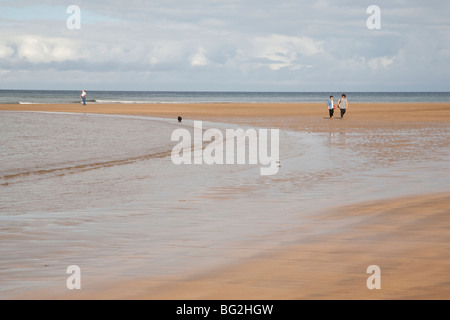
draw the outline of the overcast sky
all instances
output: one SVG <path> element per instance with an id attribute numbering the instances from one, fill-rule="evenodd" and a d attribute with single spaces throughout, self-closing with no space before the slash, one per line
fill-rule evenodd
<path id="1" fill-rule="evenodd" d="M 0 0 L 0 89 L 147 90 L 242 91 L 315 91 L 325 92 L 352 91 L 450 91 L 450 5 L 448 1 L 391 0 L 387 1 L 335 0 L 302 1 L 268 0 L 130 0 L 126 1 L 108 0 L 33 1 Z M 66 12 L 69 5 L 77 5 L 81 10 L 81 30 L 68 30 L 66 22 L 70 15 Z M 381 7 L 381 30 L 368 30 L 366 23 L 370 15 L 366 11 L 371 4 Z"/>

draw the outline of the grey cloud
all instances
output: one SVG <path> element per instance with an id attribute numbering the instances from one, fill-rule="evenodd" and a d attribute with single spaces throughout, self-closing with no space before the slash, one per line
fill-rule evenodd
<path id="1" fill-rule="evenodd" d="M 115 88 L 136 87 L 162 89 L 175 89 L 216 90 L 220 88 L 228 90 L 265 90 L 272 87 L 285 91 L 302 90 L 324 91 L 338 86 L 358 90 L 389 90 L 394 87 L 407 89 L 409 82 L 414 89 L 422 84 L 425 90 L 445 88 L 448 83 L 450 40 L 447 14 L 450 4 L 433 1 L 425 3 L 421 1 L 377 1 L 382 10 L 382 30 L 371 31 L 366 28 L 366 9 L 369 4 L 351 0 L 335 1 L 256 1 L 252 0 L 212 1 L 201 0 L 191 1 L 83 1 L 76 1 L 82 9 L 96 15 L 110 18 L 87 24 L 82 22 L 82 30 L 69 31 L 65 26 L 66 13 L 62 12 L 60 20 L 10 21 L 0 29 L 0 87 L 20 83 L 13 73 L 29 74 L 30 79 L 35 78 L 37 69 L 40 77 L 35 79 L 35 88 L 41 85 L 51 86 L 65 81 L 69 85 L 68 76 L 78 73 L 92 75 L 101 83 Z M 18 6 L 37 3 L 29 1 L 3 1 L 5 6 Z M 61 6 L 61 2 L 46 0 L 38 4 Z M 52 76 L 63 81 L 51 81 Z"/>

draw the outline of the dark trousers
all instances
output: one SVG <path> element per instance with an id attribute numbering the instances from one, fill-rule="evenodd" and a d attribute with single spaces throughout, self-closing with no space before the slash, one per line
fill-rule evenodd
<path id="1" fill-rule="evenodd" d="M 334 109 L 329 109 L 329 114 L 330 118 L 332 118 L 334 114 Z"/>
<path id="2" fill-rule="evenodd" d="M 87 98 L 83 97 L 82 98 L 83 105 L 86 105 L 86 99 Z"/>
<path id="3" fill-rule="evenodd" d="M 341 113 L 341 118 L 343 118 L 346 112 L 346 109 L 340 109 Z"/>

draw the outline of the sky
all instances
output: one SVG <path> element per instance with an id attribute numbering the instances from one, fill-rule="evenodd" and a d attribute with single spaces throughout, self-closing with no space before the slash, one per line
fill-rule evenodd
<path id="1" fill-rule="evenodd" d="M 194 91 L 352 92 L 359 91 L 450 91 L 450 1 L 391 0 L 336 0 L 296 1 L 274 0 L 130 0 L 126 1 L 110 0 L 80 1 L 0 0 L 0 89 L 91 90 Z M 371 4 L 380 7 L 381 29 L 368 29 L 367 20 L 373 15 L 366 10 Z M 80 29 L 68 28 L 67 21 L 73 22 L 73 12 L 67 10 L 72 4 L 80 8 Z"/>

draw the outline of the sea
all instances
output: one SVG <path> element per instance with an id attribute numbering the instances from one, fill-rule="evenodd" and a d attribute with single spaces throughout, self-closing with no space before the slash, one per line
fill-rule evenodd
<path id="1" fill-rule="evenodd" d="M 422 126 L 315 133 L 280 130 L 280 171 L 274 176 L 260 176 L 261 165 L 175 165 L 171 159 L 172 150 L 178 142 L 171 139 L 174 130 L 183 129 L 193 132 L 194 122 L 138 116 L 1 111 L 0 120 L 0 299 L 55 297 L 72 294 L 66 286 L 68 266 L 80 266 L 82 278 L 82 290 L 89 292 L 122 281 L 150 278 L 182 278 L 236 263 L 283 246 L 327 231 L 319 226 L 305 230 L 309 217 L 327 212 L 339 206 L 381 199 L 448 191 L 450 171 L 450 128 L 444 124 Z M 102 92 L 88 91 L 89 97 L 97 103 L 250 102 L 316 102 L 326 100 L 328 93 L 244 93 Z M 2 103 L 49 103 L 76 102 L 79 91 L 1 91 Z M 408 94 L 392 93 L 346 93 L 351 101 L 405 101 L 405 97 L 417 101 L 448 101 L 449 93 Z M 223 132 L 228 129 L 249 128 L 227 123 L 203 122 L 203 129 L 214 128 Z"/>
<path id="2" fill-rule="evenodd" d="M 331 94 L 339 98 L 344 92 L 193 92 L 171 91 L 95 91 L 85 90 L 88 94 L 86 102 L 99 104 L 114 103 L 132 104 L 137 103 L 210 103 L 322 103 L 328 99 Z M 356 103 L 421 103 L 425 102 L 436 103 L 450 102 L 450 92 L 345 92 L 349 101 Z M 0 104 L 38 104 L 47 103 L 51 104 L 64 103 L 79 103 L 81 91 L 27 90 L 0 90 Z"/>

